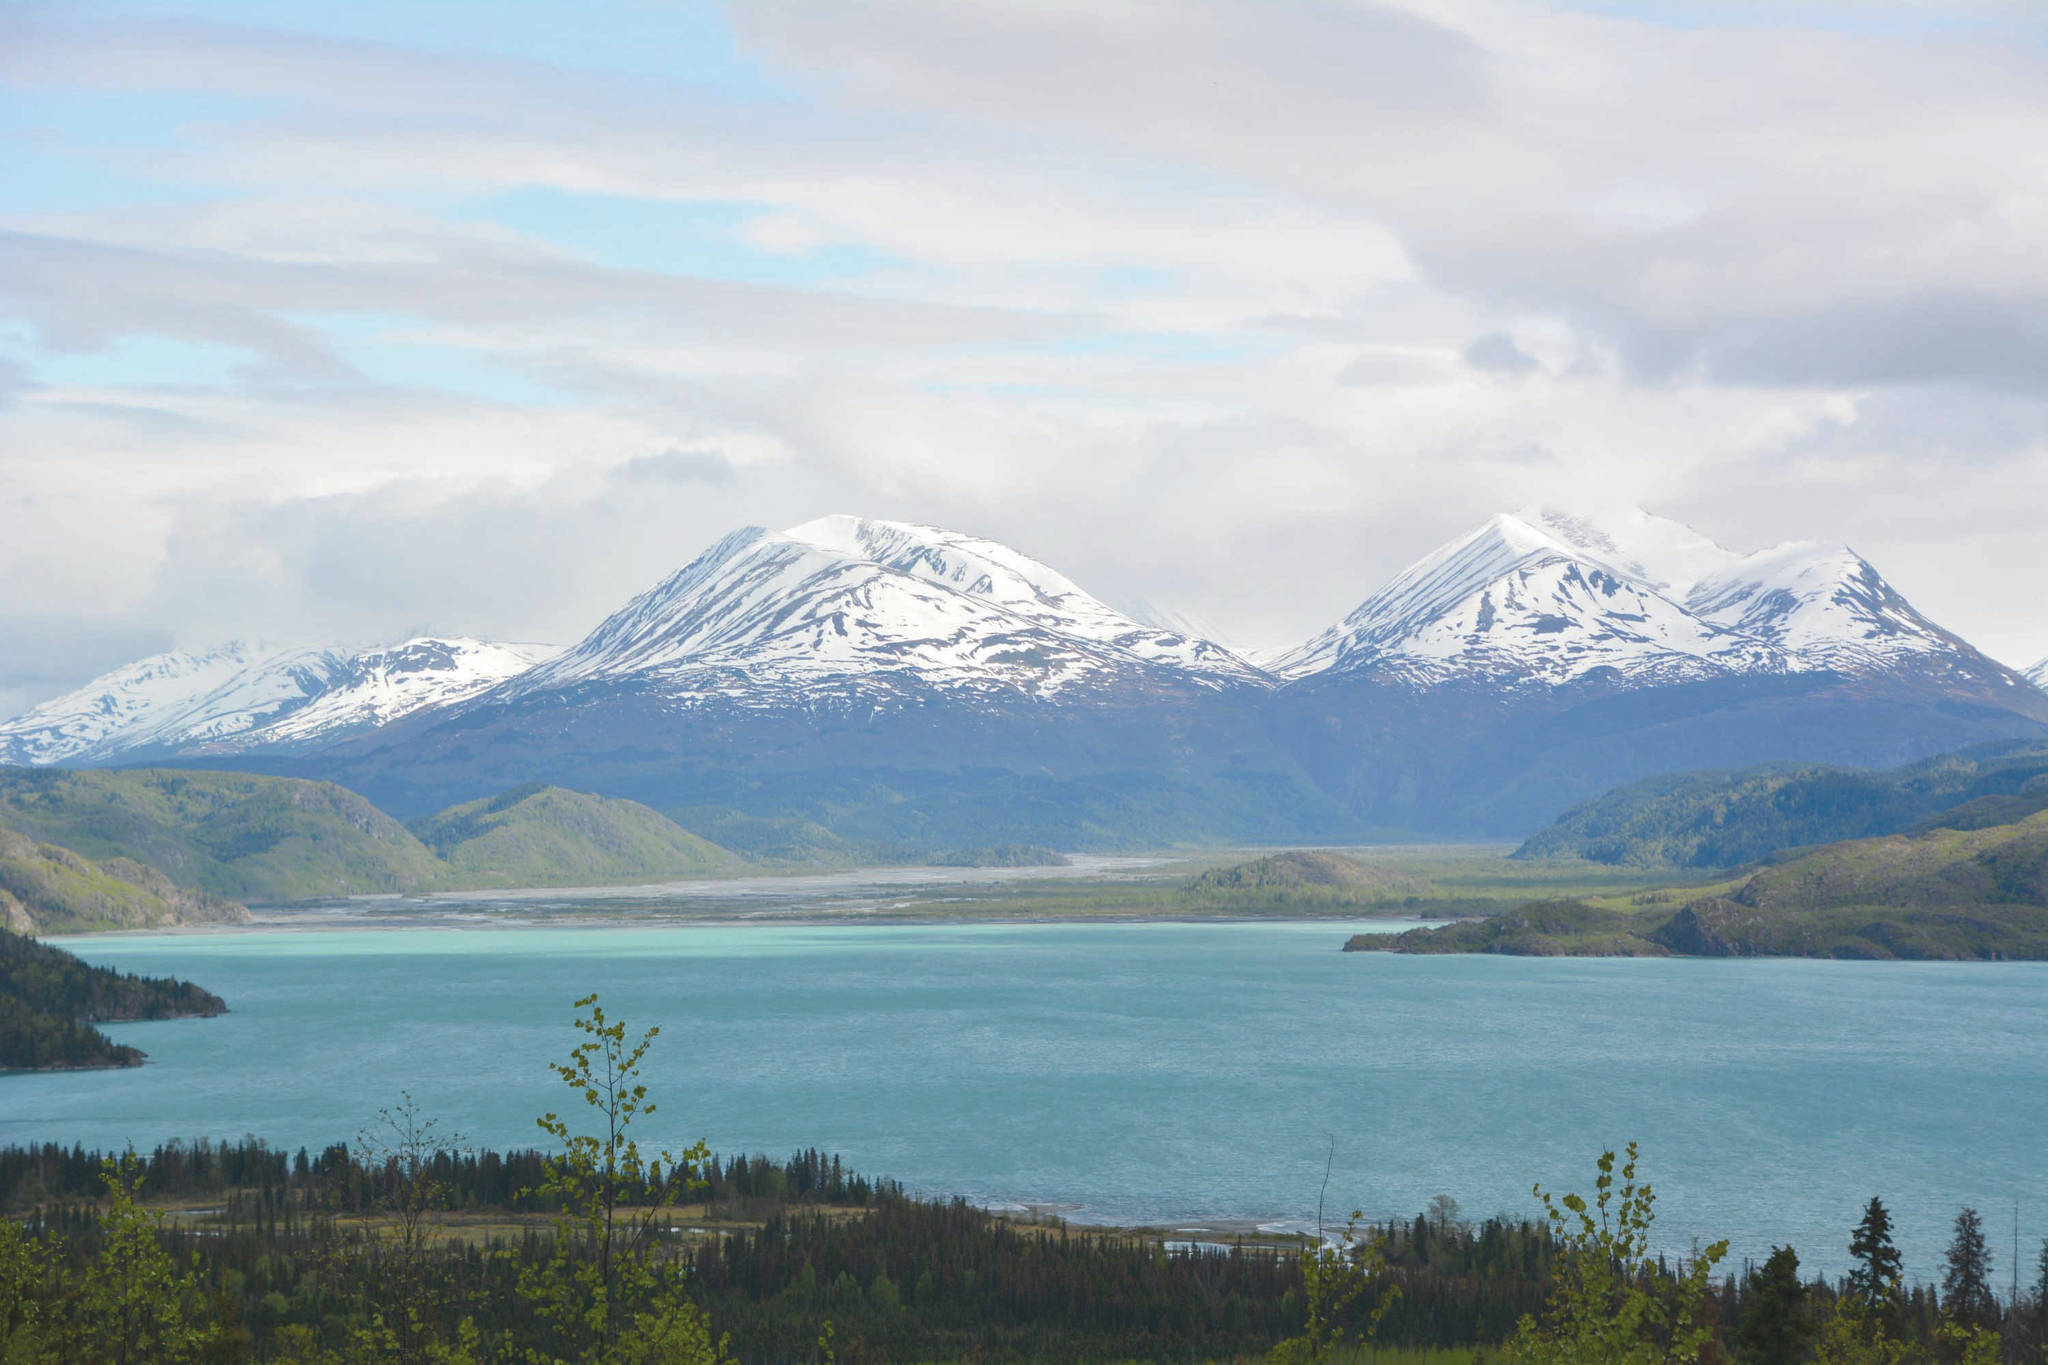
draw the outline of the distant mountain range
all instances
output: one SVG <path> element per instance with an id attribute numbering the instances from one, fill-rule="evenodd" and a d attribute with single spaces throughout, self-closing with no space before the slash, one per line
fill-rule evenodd
<path id="1" fill-rule="evenodd" d="M 1121 614 L 1045 565 L 996 542 L 929 527 L 831 516 L 784 531 L 738 530 L 565 649 L 428 639 L 364 653 L 241 648 L 142 660 L 0 726 L 0 760 L 21 764 L 230 766 L 337 780 L 406 818 L 536 781 L 633 799 L 727 837 L 737 823 L 800 820 L 842 837 L 908 846 L 965 847 L 1010 840 L 1083 848 L 1220 840 L 1319 841 L 1390 833 L 1519 835 L 1611 786 L 1665 771 L 1779 760 L 1892 765 L 1981 741 L 2048 734 L 2048 693 L 1926 618 L 1848 547 L 1804 542 L 1739 556 L 1675 523 L 1638 512 L 1597 519 L 1540 510 L 1496 519 L 1418 562 L 1331 628 L 1265 667 L 1206 638 Z"/>
<path id="2" fill-rule="evenodd" d="M 152 757 L 316 748 L 348 735 L 375 729 L 422 710 L 443 710 L 526 671 L 558 651 L 554 647 L 418 637 L 399 644 L 357 652 L 230 643 L 202 653 L 167 652 L 129 664 L 0 726 L 0 762 L 35 766 L 132 762 Z"/>
<path id="3" fill-rule="evenodd" d="M 1949 673 L 2007 687 L 2013 675 L 1920 614 L 1868 563 L 1845 546 L 1799 541 L 1745 556 L 1724 549 L 1681 525 L 1637 511 L 1600 522 L 1539 508 L 1519 515 L 1501 515 L 1411 567 L 1338 624 L 1280 660 L 1277 671 L 1291 680 L 1323 674 L 1367 675 L 1421 687 L 1474 680 L 1499 689 L 1551 688 L 1601 676 L 1635 686 L 1832 672 L 1848 676 Z"/>
<path id="4" fill-rule="evenodd" d="M 1637 511 L 1599 519 L 1538 510 L 1493 520 L 1414 565 L 1336 626 L 1278 662 L 1287 684 L 1267 704 L 1268 729 L 1309 768 L 1315 782 L 1376 828 L 1522 833 L 1612 786 L 1667 772 L 1788 760 L 1885 767 L 1980 742 L 2041 734 L 2048 694 L 1918 613 L 1868 562 L 1843 545 L 1801 542 L 1738 556 L 1676 523 Z"/>

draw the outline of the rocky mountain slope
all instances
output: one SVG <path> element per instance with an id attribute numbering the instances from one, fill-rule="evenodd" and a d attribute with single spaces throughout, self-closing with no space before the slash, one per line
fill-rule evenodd
<path id="1" fill-rule="evenodd" d="M 1501 515 L 1414 564 L 1338 624 L 1277 661 L 1281 676 L 1296 680 L 1320 674 L 1368 674 L 1421 688 L 1470 679 L 1515 689 L 1559 685 L 1596 673 L 1611 673 L 1645 686 L 1747 673 L 1783 673 L 1789 667 L 1784 652 L 1755 637 L 1696 616 L 1656 587 L 1519 517 Z"/>
<path id="2" fill-rule="evenodd" d="M 107 673 L 71 693 L 46 702 L 0 726 L 0 760 L 16 764 L 87 764 L 112 760 L 129 753 L 167 751 L 235 739 L 303 705 L 326 687 L 341 661 L 333 652 L 319 649 L 277 649 L 238 641 L 199 653 L 175 652 L 149 657 Z"/>
<path id="3" fill-rule="evenodd" d="M 1724 894 L 1696 899 L 1644 937 L 1673 953 L 1707 956 L 1810 956 L 1929 959 L 2048 958 L 2048 811 L 1970 830 L 1934 828 L 1922 833 L 1834 843 L 1758 871 Z"/>

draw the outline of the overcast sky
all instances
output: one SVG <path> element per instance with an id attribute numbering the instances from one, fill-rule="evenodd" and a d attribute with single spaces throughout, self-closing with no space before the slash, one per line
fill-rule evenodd
<path id="1" fill-rule="evenodd" d="M 241 637 L 366 643 L 426 630 L 565 642 L 738 524 L 788 525 L 830 511 L 933 522 L 1006 540 L 1116 603 L 1171 609 L 1244 647 L 1281 645 L 1327 625 L 1410 560 L 1498 509 L 1640 503 L 1744 550 L 1791 537 L 1849 541 L 1933 617 L 2015 664 L 2048 648 L 2048 6 L 2015 4 L 1597 4 L 1107 0 L 755 3 L 199 0 L 9 4 L 0 31 L 0 714 L 152 649 Z"/>

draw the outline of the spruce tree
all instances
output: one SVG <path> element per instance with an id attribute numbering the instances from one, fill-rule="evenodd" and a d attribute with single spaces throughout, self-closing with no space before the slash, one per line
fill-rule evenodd
<path id="1" fill-rule="evenodd" d="M 1873 1196 L 1852 1236 L 1849 1251 L 1858 1264 L 1849 1277 L 1849 1294 L 1865 1308 L 1888 1319 L 1896 1316 L 1896 1289 L 1902 1279 L 1902 1259 L 1892 1240 L 1890 1216 L 1880 1198 Z"/>
<path id="2" fill-rule="evenodd" d="M 1956 1219 L 1954 1236 L 1946 1255 L 1946 1266 L 1942 1286 L 1942 1310 L 1950 1320 L 1970 1326 L 1991 1327 L 1997 1323 L 1998 1306 L 1990 1284 L 1991 1259 L 1980 1216 L 1973 1208 L 1964 1207 Z"/>
<path id="3" fill-rule="evenodd" d="M 1746 1365 L 1800 1365 L 1812 1356 L 1817 1326 L 1808 1307 L 1806 1286 L 1800 1281 L 1797 1256 L 1790 1246 L 1775 1248 L 1761 1270 L 1753 1276 L 1749 1287 L 1750 1297 L 1735 1336 L 1739 1359 Z"/>
<path id="4" fill-rule="evenodd" d="M 2036 1342 L 2042 1348 L 2042 1359 L 2048 1362 L 2048 1239 L 2044 1239 L 2038 1255 L 2036 1281 L 2033 1292 Z"/>

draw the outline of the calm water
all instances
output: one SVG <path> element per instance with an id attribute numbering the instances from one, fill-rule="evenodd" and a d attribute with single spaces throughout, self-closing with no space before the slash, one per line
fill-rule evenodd
<path id="1" fill-rule="evenodd" d="M 1601 1146 L 1642 1142 L 1667 1247 L 1725 1234 L 1746 1254 L 1789 1239 L 1809 1266 L 1840 1270 L 1849 1229 L 1873 1192 L 1892 1205 L 1912 1276 L 1931 1276 L 1959 1205 L 1984 1212 L 2005 1282 L 2016 1197 L 2029 1264 L 2048 1229 L 2048 965 L 1409 958 L 1339 953 L 1348 925 L 1125 924 L 1078 926 L 795 926 L 284 932 L 75 940 L 68 945 L 95 963 L 198 980 L 229 999 L 229 1017 L 110 1028 L 153 1058 L 139 1072 L 0 1077 L 0 1142 L 52 1139 L 102 1146 L 251 1133 L 292 1146 L 347 1140 L 404 1090 L 480 1143 L 530 1143 L 534 1115 L 564 1099 L 544 1064 L 572 1046 L 570 1001 L 592 988 L 629 1023 L 663 1025 L 650 1067 L 665 1136 L 732 1151 L 817 1145 L 920 1188 L 992 1202 L 1057 1202 L 1093 1220 L 1292 1219 L 1313 1213 L 1329 1137 L 1337 1142 L 1331 1204 L 1410 1216 L 1441 1191 L 1475 1214 L 1533 1211 L 1530 1183 L 1584 1189 Z"/>

